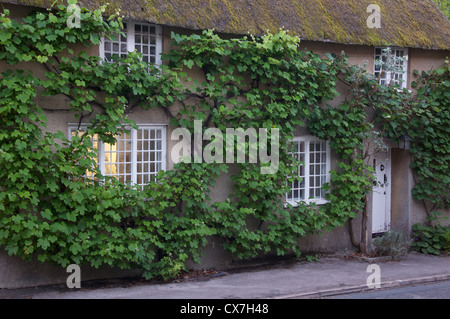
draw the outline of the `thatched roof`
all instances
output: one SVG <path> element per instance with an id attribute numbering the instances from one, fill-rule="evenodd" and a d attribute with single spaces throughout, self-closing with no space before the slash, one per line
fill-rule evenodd
<path id="1" fill-rule="evenodd" d="M 110 1 L 110 11 L 120 8 L 122 13 L 128 18 L 160 24 L 198 30 L 215 28 L 220 32 L 234 34 L 260 34 L 268 30 L 274 32 L 283 27 L 295 33 L 305 40 L 364 45 L 390 45 L 431 49 L 450 50 L 450 22 L 431 0 L 207 0 L 121 0 L 117 1 L 105 0 L 79 0 L 80 4 L 92 9 Z M 382 21 L 382 29 L 368 29 L 366 22 L 368 17 L 367 8 L 369 4 L 377 4 L 381 7 Z M 49 7 L 55 0 L 14 0 L 8 1 L 0 0 L 5 3 L 18 4 L 40 7 Z"/>

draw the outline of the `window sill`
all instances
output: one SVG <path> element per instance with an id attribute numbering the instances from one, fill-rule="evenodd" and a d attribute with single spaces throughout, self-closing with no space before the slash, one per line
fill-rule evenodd
<path id="1" fill-rule="evenodd" d="M 296 207 L 300 206 L 300 203 L 304 203 L 307 205 L 315 204 L 319 206 L 322 205 L 324 205 L 331 202 L 329 200 L 321 199 L 314 199 L 312 200 L 306 200 L 297 202 L 297 201 L 288 202 L 284 204 L 285 208 L 288 208 L 288 205 L 291 205 L 292 207 Z"/>

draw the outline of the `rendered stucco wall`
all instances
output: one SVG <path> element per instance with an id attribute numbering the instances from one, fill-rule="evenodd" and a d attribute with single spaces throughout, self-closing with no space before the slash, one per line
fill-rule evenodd
<path id="1" fill-rule="evenodd" d="M 422 204 L 412 200 L 410 194 L 413 183 L 412 176 L 409 168 L 406 164 L 409 160 L 409 154 L 393 149 L 392 202 L 392 226 L 407 232 L 411 227 L 413 223 L 424 220 L 425 211 Z M 0 248 L 0 288 L 11 288 L 62 283 L 66 281 L 68 275 L 64 269 L 54 267 L 47 264 L 42 265 L 36 262 L 26 263 L 15 257 L 10 257 Z M 313 235 L 303 238 L 299 241 L 304 252 L 331 252 L 352 250 L 348 224 L 343 227 L 336 229 L 329 233 L 325 231 L 321 236 Z M 361 65 L 366 64 L 368 72 L 374 69 L 373 57 L 374 53 L 374 47 L 330 44 L 304 41 L 300 48 L 307 48 L 312 50 L 316 53 L 323 54 L 327 52 L 339 54 L 344 50 L 349 57 L 350 62 Z M 67 111 L 69 102 L 66 97 L 59 96 L 50 98 L 46 97 L 37 98 L 38 105 L 46 109 L 46 113 L 48 120 L 48 131 L 61 131 L 68 135 L 68 124 L 77 122 L 71 113 Z M 152 124 L 167 125 L 167 169 L 171 169 L 174 165 L 169 154 L 177 141 L 172 141 L 170 137 L 174 128 L 169 125 L 170 118 L 160 109 L 154 109 L 147 111 L 136 107 L 128 116 L 139 124 Z M 197 268 L 227 266 L 234 261 L 230 254 L 226 253 L 221 246 L 221 240 L 213 237 L 210 241 L 201 265 L 190 265 Z M 439 66 L 446 52 L 411 49 L 409 62 L 411 75 L 414 68 L 426 70 L 430 68 Z M 83 270 L 82 280 L 130 276 L 135 276 L 138 272 L 128 272 L 106 268 L 99 270 L 89 269 Z M 222 201 L 228 198 L 233 191 L 233 184 L 229 175 L 222 175 L 210 195 L 212 201 Z M 179 33 L 189 33 L 190 31 L 174 28 L 164 28 L 163 51 L 168 50 L 171 42 L 170 35 L 171 31 Z M 14 16 L 23 16 L 29 9 L 24 7 L 7 5 Z M 43 74 L 44 70 L 40 65 L 27 64 L 25 67 L 33 71 L 36 75 Z M 345 99 L 346 94 L 343 84 L 338 84 L 338 90 L 343 94 L 331 103 L 336 104 Z M 355 237 L 359 238 L 361 221 L 358 217 L 353 223 Z M 10 68 L 14 69 L 25 68 L 23 63 L 11 68 L 0 61 L 0 71 Z M 193 69 L 189 74 L 193 78 L 202 79 L 201 71 Z M 337 157 L 332 153 L 331 160 L 332 169 L 336 169 Z M 98 54 L 98 47 L 87 48 L 89 54 Z M 309 134 L 303 129 L 298 128 L 297 136 Z M 231 174 L 237 169 L 233 167 L 230 170 Z"/>

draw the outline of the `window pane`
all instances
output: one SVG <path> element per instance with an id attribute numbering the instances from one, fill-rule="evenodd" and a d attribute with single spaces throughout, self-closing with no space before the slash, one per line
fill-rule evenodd
<path id="1" fill-rule="evenodd" d="M 122 182 L 125 182 L 131 180 L 126 176 L 131 174 L 131 166 L 132 154 L 131 149 L 132 143 L 131 136 L 126 134 L 122 134 L 118 136 L 117 135 L 115 144 L 104 144 L 104 158 L 105 168 L 104 175 L 116 178 Z"/>
<path id="2" fill-rule="evenodd" d="M 302 164 L 299 168 L 299 175 L 300 177 L 304 177 L 305 175 L 305 168 Z"/>
<path id="3" fill-rule="evenodd" d="M 157 53 L 156 48 L 156 28 L 154 25 L 146 24 L 141 24 L 140 26 L 136 25 L 135 30 L 135 49 L 139 52 L 143 54 L 143 61 L 150 63 L 156 63 L 156 57 Z"/>
<path id="4" fill-rule="evenodd" d="M 298 169 L 298 175 L 303 178 L 301 182 L 293 182 L 291 186 L 291 191 L 287 195 L 287 200 L 291 202 L 294 201 L 299 201 L 311 199 L 325 199 L 325 193 L 322 188 L 327 179 L 328 172 L 326 170 L 328 158 L 328 154 L 327 143 L 322 141 L 296 141 L 294 144 L 297 152 L 290 154 L 293 156 L 304 161 L 306 156 L 309 161 L 309 167 L 305 170 L 304 165 L 300 165 Z M 308 198 L 306 198 L 306 188 L 309 192 Z"/>
<path id="5" fill-rule="evenodd" d="M 375 64 L 374 73 L 377 78 L 380 78 L 380 85 L 399 85 L 404 88 L 406 87 L 406 64 L 402 58 L 405 58 L 407 55 L 407 50 L 403 49 L 393 49 L 389 52 L 387 52 L 381 48 L 376 48 L 375 53 L 375 61 L 382 61 L 381 65 L 377 63 Z"/>
<path id="6" fill-rule="evenodd" d="M 142 187 L 150 181 L 155 179 L 156 175 L 163 167 L 162 147 L 163 143 L 162 137 L 163 137 L 162 129 L 140 129 L 137 134 L 138 138 L 137 151 L 137 157 L 138 161 L 141 165 L 137 167 L 137 173 L 140 177 L 137 184 Z"/>
<path id="7" fill-rule="evenodd" d="M 155 180 L 156 174 L 164 168 L 163 141 L 164 134 L 162 129 L 144 128 L 137 131 L 133 131 L 133 134 L 121 134 L 116 137 L 116 143 L 112 144 L 102 144 L 101 151 L 101 155 L 102 161 L 95 161 L 102 164 L 101 170 L 104 176 L 113 177 L 124 183 L 129 182 L 135 183 L 142 187 L 150 181 Z M 80 136 L 85 133 L 71 128 L 70 136 Z M 98 149 L 99 143 L 98 136 L 94 136 L 93 143 L 93 148 Z M 86 176 L 89 178 L 94 178 L 94 172 L 87 172 Z M 153 131 L 154 140 L 150 140 L 151 131 Z M 132 136 L 135 136 L 135 141 Z"/>
<path id="8" fill-rule="evenodd" d="M 304 200 L 305 192 L 304 190 L 305 186 L 304 180 L 300 181 L 296 180 L 291 185 L 291 191 L 287 194 L 290 194 L 288 200 L 291 201 L 298 202 Z M 305 142 L 300 141 L 298 142 L 293 142 L 294 147 L 295 151 L 290 155 L 299 160 L 304 162 L 305 156 L 304 149 L 305 151 Z M 303 178 L 305 175 L 305 169 L 304 165 L 298 165 L 297 172 L 298 176 Z"/>
<path id="9" fill-rule="evenodd" d="M 111 39 L 106 38 L 103 38 L 103 43 L 104 43 L 103 47 L 104 51 L 104 60 L 108 62 L 112 62 L 112 58 L 114 54 L 116 54 L 120 56 L 127 53 L 128 52 L 127 47 L 127 41 L 126 36 L 119 34 L 116 34 L 112 35 Z M 126 30 L 126 26 L 125 29 Z"/>

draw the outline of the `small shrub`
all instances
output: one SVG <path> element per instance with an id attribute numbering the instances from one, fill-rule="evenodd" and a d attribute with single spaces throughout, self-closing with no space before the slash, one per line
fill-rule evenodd
<path id="1" fill-rule="evenodd" d="M 412 247 L 416 250 L 420 252 L 425 254 L 429 254 L 440 255 L 443 250 L 449 251 L 448 240 L 448 235 L 450 228 L 439 225 L 433 226 L 427 226 L 423 224 L 415 224 L 413 227 L 413 234 L 412 232 L 413 242 Z"/>
<path id="2" fill-rule="evenodd" d="M 381 256 L 390 256 L 394 259 L 399 259 L 407 255 L 410 244 L 404 235 L 400 232 L 391 230 L 387 232 L 381 237 L 376 238 L 372 241 L 376 249 L 376 253 Z"/>
<path id="3" fill-rule="evenodd" d="M 450 226 L 448 227 L 447 228 L 447 229 L 445 233 L 445 241 L 444 248 L 445 252 L 450 253 Z"/>

